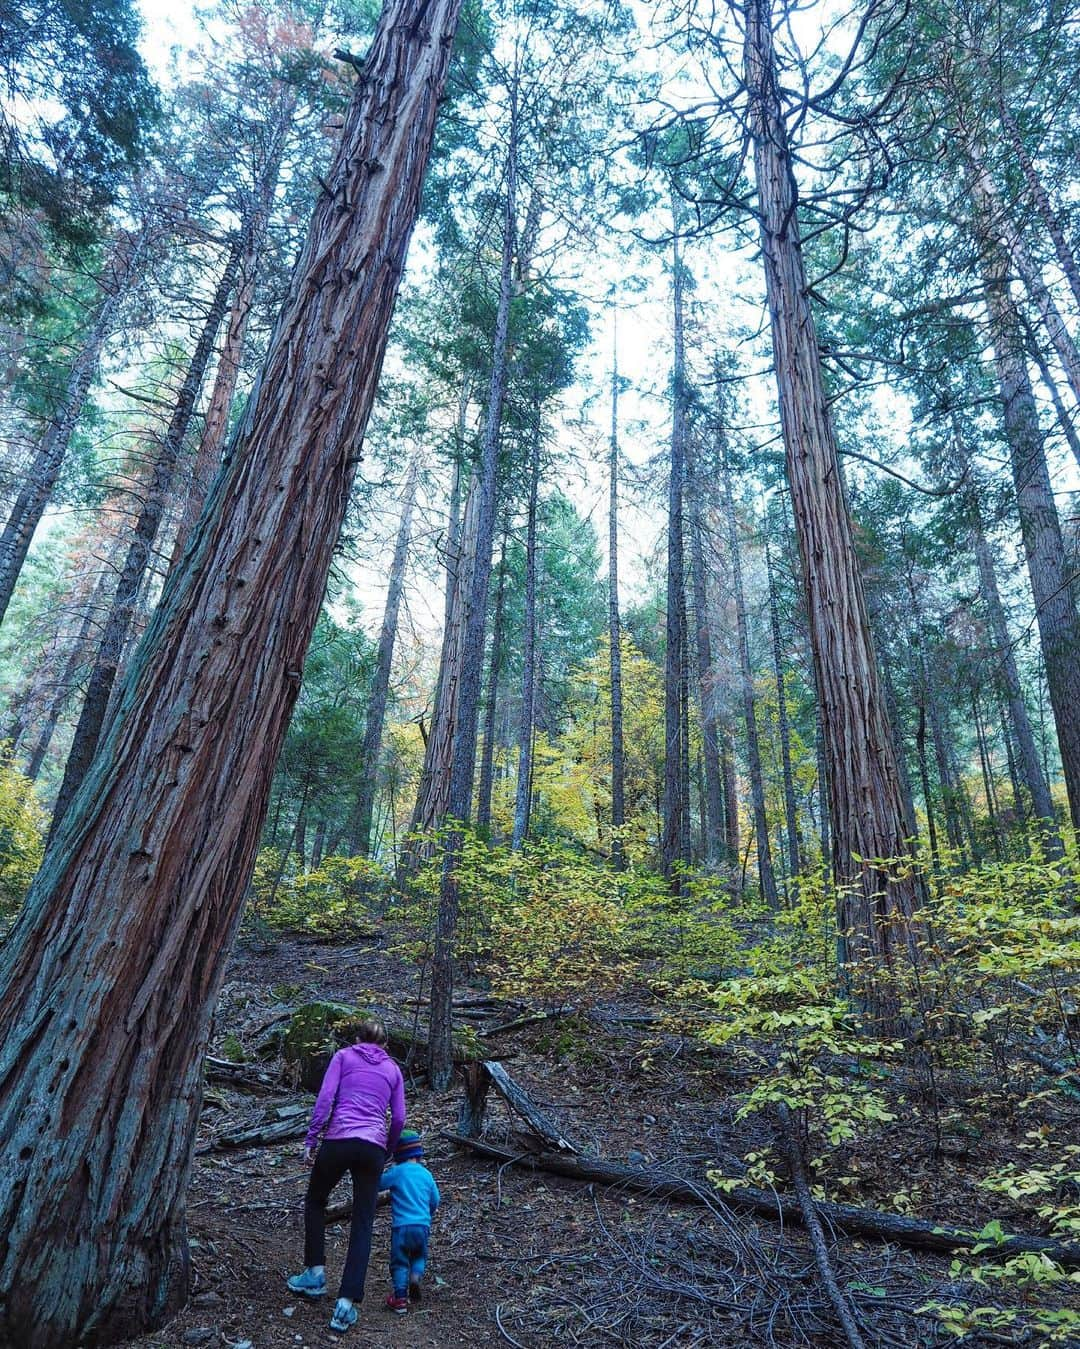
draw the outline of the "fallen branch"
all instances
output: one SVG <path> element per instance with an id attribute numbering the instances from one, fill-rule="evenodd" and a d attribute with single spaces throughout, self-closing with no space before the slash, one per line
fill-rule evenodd
<path id="1" fill-rule="evenodd" d="M 568 1014 L 571 1009 L 566 1009 L 559 1012 L 552 1012 L 544 1011 L 529 1013 L 478 1031 L 478 1036 L 485 1039 Z"/>
<path id="2" fill-rule="evenodd" d="M 578 1149 L 549 1117 L 534 1103 L 526 1090 L 509 1076 L 498 1061 L 486 1060 L 479 1066 L 491 1086 L 501 1095 L 513 1112 L 522 1118 L 532 1133 L 543 1142 L 561 1152 L 578 1153 Z"/>
<path id="3" fill-rule="evenodd" d="M 820 1278 L 843 1331 L 849 1349 L 865 1349 L 865 1344 L 854 1318 L 850 1304 L 839 1288 L 828 1250 L 828 1245 L 806 1177 L 801 1146 L 796 1134 L 788 1107 L 780 1102 L 777 1107 L 784 1146 L 803 1223 L 807 1230 Z"/>
<path id="4" fill-rule="evenodd" d="M 205 1080 L 230 1086 L 236 1089 L 257 1092 L 265 1092 L 278 1089 L 280 1085 L 272 1075 L 249 1065 L 235 1063 L 206 1054 L 204 1061 Z"/>
<path id="5" fill-rule="evenodd" d="M 1020 1051 L 1023 1057 L 1055 1076 L 1057 1080 L 1055 1084 L 1062 1092 L 1080 1100 L 1080 1068 L 1072 1067 L 1062 1064 L 1032 1045 L 1023 1045 Z"/>
<path id="6" fill-rule="evenodd" d="M 233 1150 L 267 1146 L 302 1138 L 306 1136 L 310 1114 L 310 1105 L 298 1105 L 294 1107 L 284 1107 L 278 1112 L 279 1118 L 271 1120 L 264 1120 L 257 1125 L 243 1129 L 219 1133 L 212 1142 L 196 1150 L 198 1156 L 217 1150 Z"/>
<path id="7" fill-rule="evenodd" d="M 635 1168 L 601 1160 L 555 1153 L 522 1154 L 446 1130 L 443 1136 L 484 1157 L 577 1180 L 621 1187 L 637 1192 L 690 1204 L 706 1205 L 706 1186 L 697 1186 L 678 1174 L 661 1168 Z M 852 1236 L 874 1238 L 905 1246 L 947 1254 L 981 1242 L 979 1234 L 972 1230 L 938 1225 L 895 1214 L 830 1202 L 817 1202 L 817 1213 L 831 1226 Z M 731 1191 L 711 1191 L 711 1196 L 734 1208 L 797 1224 L 802 1223 L 802 1213 L 796 1198 L 742 1185 Z M 1027 1253 L 1045 1254 L 1067 1269 L 1080 1269 L 1080 1244 L 1026 1235 L 1011 1235 L 992 1245 L 994 1256 Z"/>

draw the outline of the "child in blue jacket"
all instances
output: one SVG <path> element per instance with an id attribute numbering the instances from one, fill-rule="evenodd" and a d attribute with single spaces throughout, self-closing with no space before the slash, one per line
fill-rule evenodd
<path id="1" fill-rule="evenodd" d="M 427 1260 L 431 1221 L 440 1203 L 440 1194 L 434 1178 L 421 1160 L 424 1154 L 419 1132 L 404 1129 L 394 1153 L 395 1165 L 383 1173 L 379 1188 L 389 1194 L 392 1222 L 390 1268 L 393 1290 L 386 1300 L 386 1308 L 398 1314 L 407 1313 L 410 1298 L 415 1301 L 421 1297 L 420 1284 Z"/>

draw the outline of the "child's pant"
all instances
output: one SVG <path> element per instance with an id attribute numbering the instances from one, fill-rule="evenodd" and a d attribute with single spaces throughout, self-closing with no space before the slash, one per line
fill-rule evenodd
<path id="1" fill-rule="evenodd" d="M 392 1227 L 391 1239 L 390 1270 L 395 1297 L 407 1297 L 410 1282 L 419 1280 L 425 1271 L 430 1228 L 422 1225 Z"/>

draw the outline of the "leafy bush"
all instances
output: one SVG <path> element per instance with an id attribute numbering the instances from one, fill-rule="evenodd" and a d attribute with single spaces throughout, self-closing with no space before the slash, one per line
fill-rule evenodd
<path id="1" fill-rule="evenodd" d="M 370 929 L 372 918 L 372 895 L 380 892 L 387 882 L 387 875 L 378 864 L 364 857 L 329 856 L 310 871 L 288 871 L 279 852 L 267 847 L 259 852 L 253 877 L 249 914 L 257 921 L 279 930 L 300 931 L 328 937 L 354 936 Z"/>
<path id="2" fill-rule="evenodd" d="M 626 955 L 627 918 L 619 874 L 565 845 L 548 841 L 531 842 L 517 853 L 504 846 L 489 846 L 470 831 L 462 831 L 457 865 L 459 916 L 457 947 L 458 957 L 503 997 L 529 997 L 552 1007 L 591 1001 L 616 985 L 629 969 Z M 428 958 L 449 830 L 411 881 L 407 893 L 399 897 L 397 913 L 406 920 L 416 937 L 410 953 L 421 962 Z"/>
<path id="3" fill-rule="evenodd" d="M 35 794 L 33 784 L 10 763 L 9 747 L 0 746 L 0 916 L 8 917 L 17 912 L 42 859 L 46 821 L 46 815 Z"/>

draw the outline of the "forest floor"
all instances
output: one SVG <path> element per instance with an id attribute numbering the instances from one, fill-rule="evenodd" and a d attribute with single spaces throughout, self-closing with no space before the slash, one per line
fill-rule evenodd
<path id="1" fill-rule="evenodd" d="M 284 1278 L 301 1267 L 303 1194 L 307 1176 L 300 1138 L 259 1147 L 222 1149 L 221 1135 L 311 1104 L 279 1059 L 256 1065 L 267 1081 L 257 1094 L 212 1084 L 207 1093 L 188 1211 L 195 1288 L 189 1305 L 166 1329 L 130 1342 L 129 1349 L 231 1346 L 242 1349 L 323 1349 L 327 1346 L 623 1346 L 661 1347 L 843 1345 L 803 1231 L 723 1207 L 686 1205 L 494 1163 L 465 1153 L 443 1133 L 456 1127 L 461 1087 L 439 1096 L 418 1085 L 408 1089 L 409 1124 L 424 1132 L 429 1163 L 445 1200 L 435 1223 L 424 1300 L 404 1317 L 382 1308 L 388 1287 L 389 1211 L 377 1211 L 366 1299 L 357 1326 L 344 1337 L 327 1329 L 333 1296 L 313 1304 L 290 1295 Z M 584 1154 L 639 1166 L 660 1163 L 702 1183 L 708 1168 L 741 1175 L 747 1151 L 768 1149 L 774 1137 L 761 1117 L 736 1120 L 740 1082 L 736 1066 L 655 1019 L 662 1006 L 630 988 L 618 1000 L 493 1038 L 484 1054 L 500 1061 Z M 922 1114 L 903 1109 L 864 1146 L 835 1149 L 820 1180 L 837 1199 L 977 1229 L 996 1216 L 1011 1230 L 1035 1231 L 1031 1216 L 977 1186 L 991 1167 L 1019 1158 L 1020 1120 L 1007 1103 L 1018 1098 L 1014 1082 L 997 1109 L 981 1110 L 976 1123 L 959 1110 L 934 1161 Z M 321 998 L 407 1013 L 417 974 L 376 940 L 359 947 L 285 939 L 271 947 L 241 942 L 232 960 L 216 1018 L 213 1051 L 252 1054 L 260 1035 L 282 1008 Z M 832 1256 L 839 1284 L 858 1311 L 868 1346 L 957 1344 L 922 1306 L 972 1295 L 950 1279 L 949 1258 L 833 1235 Z M 505 1105 L 491 1093 L 484 1139 L 525 1152 Z M 328 1282 L 332 1291 L 343 1255 L 348 1222 L 328 1227 Z M 1050 1101 L 1056 1129 L 1080 1121 L 1076 1102 Z M 964 1337 L 963 1344 L 1037 1343 L 998 1335 Z M 346 1180 L 330 1202 L 348 1199 Z"/>

